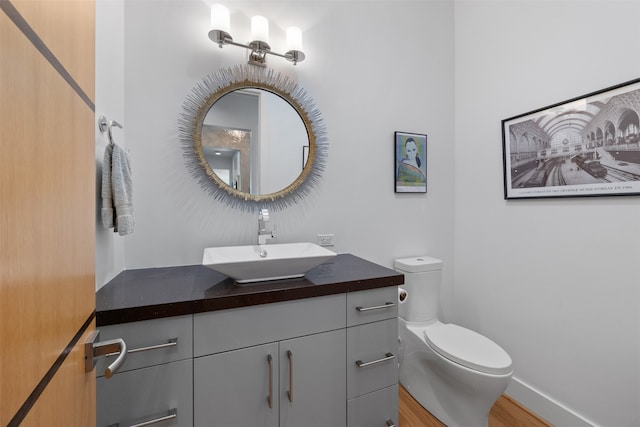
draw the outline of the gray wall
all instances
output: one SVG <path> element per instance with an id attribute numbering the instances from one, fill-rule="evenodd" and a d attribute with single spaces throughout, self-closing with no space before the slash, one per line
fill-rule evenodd
<path id="1" fill-rule="evenodd" d="M 250 16 L 261 13 L 271 18 L 271 43 L 274 49 L 284 49 L 284 28 L 295 23 L 303 29 L 307 59 L 295 67 L 281 58 L 269 57 L 269 66 L 295 78 L 310 94 L 323 115 L 330 141 L 329 160 L 323 182 L 315 194 L 296 207 L 272 215 L 279 241 L 315 241 L 317 233 L 335 233 L 336 252 L 349 252 L 391 267 L 395 258 L 427 252 L 450 260 L 453 253 L 453 25 L 453 4 L 449 2 L 250 2 L 229 4 L 236 40 L 247 40 Z M 220 49 L 208 39 L 209 9 L 202 1 L 125 1 L 124 82 L 126 139 L 133 165 L 136 231 L 124 239 L 125 269 L 200 263 L 204 247 L 253 243 L 257 215 L 235 212 L 209 197 L 187 172 L 178 139 L 177 123 L 182 103 L 192 87 L 208 73 L 222 67 L 245 62 L 246 51 L 231 46 Z M 396 196 L 393 191 L 393 134 L 395 130 L 429 133 L 429 194 Z M 433 40 L 416 51 L 411 43 L 400 43 L 393 48 L 393 60 L 380 60 L 383 55 L 390 53 L 389 41 L 399 33 L 403 40 Z M 370 46 L 359 46 L 362 39 L 371 39 Z M 344 37 L 356 30 L 357 37 Z"/>
<path id="2" fill-rule="evenodd" d="M 235 40 L 248 40 L 250 16 L 262 13 L 270 19 L 272 48 L 283 49 L 285 26 L 302 26 L 307 60 L 295 67 L 280 58 L 269 58 L 269 66 L 295 78 L 310 94 L 323 114 L 331 145 L 325 178 L 317 192 L 298 206 L 272 215 L 280 242 L 311 240 L 319 233 L 336 233 L 336 251 L 352 253 L 390 267 L 395 258 L 427 253 L 445 260 L 441 318 L 468 326 L 494 339 L 513 356 L 516 372 L 508 393 L 557 425 L 638 426 L 640 298 L 637 285 L 640 227 L 637 197 L 524 201 L 503 201 L 500 120 L 634 78 L 640 61 L 633 47 L 639 36 L 635 19 L 640 12 L 640 3 L 593 1 L 339 1 L 229 2 Z M 208 40 L 208 8 L 201 1 L 98 1 L 98 23 L 110 16 L 99 14 L 106 2 L 124 14 L 124 30 L 114 19 L 114 32 L 124 31 L 122 59 L 114 51 L 98 70 L 97 113 L 111 113 L 98 94 L 122 99 L 125 143 L 132 156 L 137 230 L 124 238 L 97 229 L 97 288 L 123 269 L 200 263 L 203 247 L 253 243 L 257 217 L 235 212 L 209 198 L 187 172 L 178 141 L 177 121 L 185 95 L 207 72 L 246 61 L 244 50 L 233 47 L 218 48 Z M 393 194 L 393 131 L 428 133 L 428 192 L 425 196 Z M 123 69 L 125 81 L 118 86 L 108 79 Z M 98 38 L 98 57 L 105 55 L 100 44 L 113 35 L 108 31 Z"/>
<path id="3" fill-rule="evenodd" d="M 640 2 L 590 1 L 460 1 L 455 4 L 456 43 L 455 186 L 455 320 L 488 335 L 505 347 L 515 362 L 515 380 L 507 392 L 561 426 L 597 425 L 623 427 L 640 426 L 640 289 L 638 280 L 640 252 L 639 197 L 503 201 L 502 175 L 501 120 L 639 77 L 640 59 L 633 47 L 639 39 Z M 562 406 L 574 413 L 567 415 Z"/>
<path id="4" fill-rule="evenodd" d="M 101 183 L 102 165 L 105 149 L 109 141 L 106 133 L 100 133 L 97 124 L 100 116 L 104 115 L 110 120 L 114 120 L 123 125 L 125 129 L 113 128 L 113 135 L 116 143 L 128 149 L 126 139 L 127 124 L 125 120 L 124 93 L 124 45 L 125 41 L 124 24 L 125 19 L 124 10 L 124 4 L 122 0 L 113 1 L 99 0 L 96 3 L 96 82 L 95 86 L 96 124 L 96 245 L 95 253 L 96 259 L 96 288 L 100 287 L 124 269 L 125 264 L 124 239 L 115 234 L 112 229 L 104 229 L 101 220 Z"/>

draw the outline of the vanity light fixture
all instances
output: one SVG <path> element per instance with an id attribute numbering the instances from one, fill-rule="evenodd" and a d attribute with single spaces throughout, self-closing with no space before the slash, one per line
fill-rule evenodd
<path id="1" fill-rule="evenodd" d="M 210 39 L 217 44 L 221 48 L 225 45 L 232 45 L 245 48 L 250 51 L 248 64 L 266 67 L 266 54 L 278 56 L 286 59 L 295 65 L 305 59 L 305 55 L 302 51 L 302 34 L 300 29 L 296 27 L 289 27 L 286 32 L 287 34 L 287 52 L 283 54 L 272 51 L 268 42 L 269 34 L 269 24 L 267 18 L 260 16 L 254 16 L 251 20 L 251 31 L 252 41 L 247 44 L 243 44 L 235 42 L 230 34 L 230 14 L 228 9 L 224 6 L 220 4 L 215 4 L 211 6 L 211 29 L 208 34 Z"/>

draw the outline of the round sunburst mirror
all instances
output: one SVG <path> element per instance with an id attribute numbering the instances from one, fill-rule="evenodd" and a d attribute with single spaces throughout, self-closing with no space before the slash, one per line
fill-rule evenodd
<path id="1" fill-rule="evenodd" d="M 290 78 L 276 71 L 248 65 L 239 65 L 211 73 L 193 88 L 184 103 L 179 125 L 180 137 L 188 168 L 199 183 L 214 197 L 230 206 L 250 211 L 266 208 L 276 210 L 285 208 L 300 201 L 316 187 L 324 170 L 327 157 L 328 143 L 321 115 L 308 94 Z"/>

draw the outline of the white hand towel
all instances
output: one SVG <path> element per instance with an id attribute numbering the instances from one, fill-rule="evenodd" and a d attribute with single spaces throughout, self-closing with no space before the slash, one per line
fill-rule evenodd
<path id="1" fill-rule="evenodd" d="M 117 145 L 113 144 L 111 162 L 112 166 L 111 171 L 111 186 L 116 216 L 116 219 L 114 231 L 116 231 L 121 235 L 126 235 L 132 233 L 135 227 L 133 204 L 132 181 L 130 163 L 126 151 Z"/>
<path id="2" fill-rule="evenodd" d="M 115 224 L 114 218 L 113 199 L 111 183 L 112 179 L 112 151 L 113 144 L 108 144 L 105 150 L 102 168 L 102 187 L 101 191 L 102 201 L 102 206 L 101 213 L 103 228 L 113 228 Z"/>

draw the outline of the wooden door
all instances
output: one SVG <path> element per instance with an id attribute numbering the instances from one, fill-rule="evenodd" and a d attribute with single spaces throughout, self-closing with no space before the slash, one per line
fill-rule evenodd
<path id="1" fill-rule="evenodd" d="M 94 142 L 95 0 L 0 0 L 0 426 L 90 426 L 95 424 L 95 372 L 85 373 L 83 343 L 86 335 L 95 328 L 95 147 Z"/>

